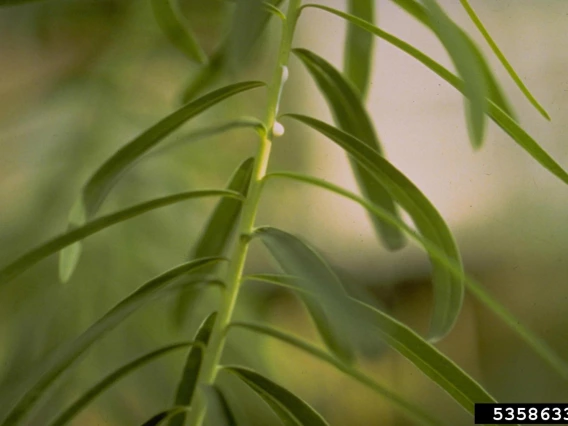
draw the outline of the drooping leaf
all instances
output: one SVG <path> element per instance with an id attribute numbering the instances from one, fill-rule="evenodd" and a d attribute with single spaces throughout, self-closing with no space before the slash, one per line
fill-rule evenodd
<path id="1" fill-rule="evenodd" d="M 294 53 L 300 58 L 314 79 L 328 103 L 333 114 L 335 121 L 341 129 L 355 136 L 379 153 L 382 151 L 371 120 L 366 111 L 358 94 L 352 86 L 333 66 L 317 55 L 305 49 L 294 49 Z M 352 169 L 362 193 L 368 198 L 397 215 L 396 207 L 391 196 L 384 186 L 379 182 L 363 167 L 355 161 L 350 159 Z M 384 242 L 387 248 L 394 250 L 404 247 L 404 238 L 399 230 L 372 216 L 373 224 L 378 235 Z"/>
<path id="2" fill-rule="evenodd" d="M 189 258 L 197 258 L 209 256 L 223 256 L 228 249 L 234 235 L 237 227 L 242 205 L 242 201 L 231 199 L 222 199 L 218 204 L 211 215 L 207 224 L 204 228 L 195 246 L 191 251 Z M 254 158 L 250 157 L 240 164 L 231 177 L 227 186 L 227 190 L 237 192 L 246 198 L 252 174 L 254 162 Z M 176 321 L 178 325 L 182 324 L 189 306 L 191 305 L 192 297 L 191 293 L 187 292 L 183 292 L 178 299 L 175 311 Z"/>
<path id="3" fill-rule="evenodd" d="M 471 294 L 483 305 L 499 318 L 531 348 L 557 373 L 566 380 L 568 380 L 568 362 L 562 358 L 544 341 L 523 325 L 519 319 L 511 313 L 488 293 L 480 283 L 464 274 L 463 268 L 450 259 L 436 246 L 419 234 L 404 222 L 394 217 L 390 213 L 371 203 L 367 200 L 345 189 L 326 181 L 310 176 L 287 172 L 269 173 L 265 179 L 276 178 L 286 178 L 314 185 L 356 202 L 371 213 L 378 216 L 396 226 L 408 236 L 419 244 L 433 257 L 440 261 L 455 278 L 463 280 Z M 305 289 L 298 287 L 297 278 L 277 276 L 270 274 L 255 274 L 252 278 L 290 288 L 296 291 L 305 291 Z"/>
<path id="4" fill-rule="evenodd" d="M 207 347 L 214 324 L 217 316 L 217 312 L 213 312 L 204 320 L 198 331 L 194 340 L 195 345 L 193 346 L 188 355 L 180 381 L 177 388 L 175 399 L 175 405 L 190 407 L 197 383 L 199 373 L 204 355 L 204 349 Z M 171 426 L 183 426 L 185 422 L 186 413 L 184 412 L 173 416 L 169 424 Z"/>
<path id="5" fill-rule="evenodd" d="M 475 149 L 481 147 L 483 141 L 486 124 L 485 114 L 488 108 L 487 101 L 487 87 L 483 70 L 478 61 L 477 56 L 466 39 L 453 21 L 444 12 L 436 0 L 423 0 L 433 29 L 447 51 L 464 83 L 464 90 L 469 101 L 466 106 L 470 139 Z"/>
<path id="6" fill-rule="evenodd" d="M 290 334 L 262 324 L 257 324 L 245 322 L 232 322 L 229 327 L 238 327 L 273 337 L 299 349 L 329 364 L 370 389 L 382 397 L 388 400 L 403 412 L 406 416 L 422 425 L 433 426 L 439 426 L 443 423 L 433 418 L 421 408 L 415 405 L 393 391 L 387 388 L 353 366 L 348 365 L 342 362 L 335 357 L 318 348 L 310 343 Z M 296 277 L 280 276 L 281 280 L 273 278 L 268 282 L 274 283 L 283 282 L 287 282 L 291 279 L 297 279 Z M 264 276 L 255 275 L 247 277 L 252 280 L 264 280 Z"/>
<path id="7" fill-rule="evenodd" d="M 449 258 L 461 267 L 461 260 L 459 251 L 450 230 L 441 216 L 432 204 L 410 180 L 379 154 L 357 138 L 316 119 L 298 114 L 288 114 L 287 116 L 295 119 L 313 128 L 329 138 L 345 150 L 357 161 L 370 172 L 374 178 L 381 182 L 400 206 L 407 211 L 422 235 L 436 245 Z M 431 324 L 430 337 L 433 341 L 443 338 L 452 328 L 461 310 L 464 292 L 463 280 L 455 278 L 439 260 L 430 256 L 434 289 L 434 305 Z"/>
<path id="8" fill-rule="evenodd" d="M 169 419 L 173 416 L 183 412 L 187 412 L 187 407 L 172 407 L 172 408 L 162 411 L 154 415 L 149 419 L 142 424 L 142 426 L 158 426 L 165 423 Z"/>
<path id="9" fill-rule="evenodd" d="M 224 87 L 209 93 L 192 102 L 187 104 L 154 125 L 130 142 L 125 145 L 99 167 L 83 188 L 79 204 L 74 206 L 74 210 L 81 212 L 74 219 L 81 217 L 86 221 L 93 218 L 110 191 L 122 175 L 139 160 L 141 156 L 154 147 L 167 136 L 189 120 L 225 99 L 241 92 L 262 86 L 265 83 L 252 81 L 239 83 Z M 78 255 L 79 248 L 75 247 L 61 252 L 62 259 L 60 263 L 65 268 L 60 272 L 60 276 L 69 278 L 78 261 Z M 75 223 L 70 226 L 82 225 L 82 223 Z"/>
<path id="10" fill-rule="evenodd" d="M 215 196 L 231 197 L 237 199 L 242 199 L 241 195 L 235 192 L 223 190 L 202 190 L 196 191 L 184 192 L 152 200 L 147 202 L 141 203 L 126 209 L 100 217 L 89 222 L 82 226 L 73 229 L 40 245 L 21 256 L 0 270 L 0 285 L 5 284 L 12 280 L 31 267 L 40 261 L 66 247 L 72 244 L 113 225 L 127 220 L 147 212 L 170 205 L 184 201 L 196 198 Z"/>
<path id="11" fill-rule="evenodd" d="M 189 23 L 178 9 L 175 1 L 169 0 L 151 0 L 152 7 L 156 21 L 166 36 L 173 45 L 182 52 L 190 59 L 199 63 L 205 63 L 208 59 L 196 39 L 190 28 Z"/>
<path id="12" fill-rule="evenodd" d="M 98 396 L 121 379 L 132 373 L 149 363 L 156 360 L 162 356 L 177 350 L 192 346 L 190 341 L 166 346 L 146 354 L 130 362 L 108 375 L 76 400 L 52 421 L 49 424 L 49 426 L 62 426 L 66 424 L 70 421 Z"/>
<path id="13" fill-rule="evenodd" d="M 224 366 L 223 369 L 237 376 L 255 391 L 275 412 L 286 425 L 313 426 L 328 426 L 328 424 L 311 406 L 288 390 L 279 385 L 256 372 L 250 369 L 238 366 Z"/>
<path id="14" fill-rule="evenodd" d="M 217 386 L 204 385 L 200 388 L 207 400 L 207 414 L 213 425 L 232 426 L 237 426 L 237 422 L 235 417 L 222 390 Z"/>
<path id="15" fill-rule="evenodd" d="M 344 50 L 344 72 L 346 76 L 358 90 L 360 99 L 365 99 L 368 91 L 369 81 L 372 67 L 374 36 L 352 24 L 348 26 Z M 349 13 L 371 23 L 374 23 L 374 0 L 348 0 L 348 9 Z"/>
<path id="16" fill-rule="evenodd" d="M 487 86 L 488 94 L 488 98 L 501 108 L 511 117 L 515 119 L 515 115 L 509 102 L 506 98 L 501 87 L 482 53 L 471 38 L 461 28 L 456 26 L 456 29 L 461 33 L 462 37 L 469 44 L 471 51 L 475 54 L 477 62 L 482 68 Z M 391 0 L 398 5 L 429 29 L 433 31 L 428 14 L 424 6 L 415 0 Z"/>
<path id="17" fill-rule="evenodd" d="M 500 127 L 522 148 L 541 165 L 565 183 L 568 184 L 568 173 L 524 130 L 520 126 L 510 115 L 506 113 L 504 108 L 498 105 L 496 100 L 489 100 L 489 109 L 488 113 L 491 119 Z M 358 18 L 332 8 L 313 4 L 303 6 L 308 7 L 321 9 L 348 20 L 353 23 L 383 39 L 411 56 L 427 67 L 462 93 L 466 94 L 464 90 L 464 85 L 460 78 L 453 74 L 444 67 L 414 47 L 392 35 Z"/>
<path id="18" fill-rule="evenodd" d="M 467 0 L 460 0 L 460 2 L 468 14 L 470 18 L 491 48 L 494 53 L 517 86 L 529 101 L 537 110 L 542 116 L 550 121 L 550 117 L 546 111 L 538 102 L 525 85 L 520 78 L 497 45 L 490 35 L 470 4 Z"/>
<path id="19" fill-rule="evenodd" d="M 354 355 L 349 330 L 348 312 L 342 310 L 342 302 L 347 296 L 342 284 L 326 262 L 307 244 L 295 236 L 272 227 L 263 227 L 255 230 L 253 236 L 260 238 L 271 254 L 285 273 L 302 278 L 301 282 L 312 295 L 298 294 L 306 306 L 322 338 L 329 349 L 341 359 L 347 362 L 352 362 Z"/>
<path id="20" fill-rule="evenodd" d="M 146 303 L 159 295 L 162 290 L 175 278 L 193 272 L 202 267 L 224 260 L 223 258 L 205 258 L 191 261 L 180 265 L 162 274 L 147 282 L 121 301 L 111 309 L 77 338 L 62 347 L 48 362 L 42 374 L 26 392 L 11 410 L 1 426 L 15 426 L 20 424 L 55 380 L 70 368 L 73 363 L 94 343 L 140 308 Z"/>

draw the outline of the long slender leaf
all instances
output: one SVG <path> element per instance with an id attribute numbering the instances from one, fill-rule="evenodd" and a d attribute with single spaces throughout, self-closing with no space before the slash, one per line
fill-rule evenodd
<path id="1" fill-rule="evenodd" d="M 240 201 L 232 199 L 221 199 L 210 217 L 189 257 L 190 258 L 197 258 L 209 256 L 223 256 L 228 249 L 235 232 L 240 214 L 242 205 Z M 237 192 L 246 198 L 252 173 L 254 162 L 254 158 L 250 157 L 239 165 L 231 177 L 227 186 L 227 190 Z M 193 300 L 191 293 L 187 292 L 183 292 L 178 299 L 176 307 L 174 311 L 177 324 L 181 325 L 185 319 L 186 313 Z"/>
<path id="2" fill-rule="evenodd" d="M 364 142 L 370 147 L 378 152 L 382 151 L 371 120 L 367 113 L 355 88 L 330 64 L 322 58 L 305 49 L 295 49 L 294 53 L 300 58 L 316 82 L 327 101 L 334 116 L 334 120 L 341 129 L 355 136 Z M 350 158 L 351 165 L 359 187 L 366 197 L 397 215 L 397 211 L 394 202 L 386 188 L 379 182 L 362 166 Z M 376 218 L 372 217 L 373 224 L 378 235 L 389 249 L 395 250 L 404 246 L 404 238 L 397 228 L 392 227 Z"/>
<path id="3" fill-rule="evenodd" d="M 210 416 L 211 424 L 223 426 L 237 426 L 237 422 L 235 417 L 222 390 L 217 385 L 203 385 L 200 389 L 204 394 L 208 402 L 207 414 Z"/>
<path id="4" fill-rule="evenodd" d="M 455 263 L 450 259 L 436 246 L 415 231 L 409 226 L 388 212 L 351 192 L 329 182 L 310 176 L 287 172 L 269 173 L 265 179 L 276 178 L 286 178 L 314 185 L 330 191 L 357 203 L 373 214 L 378 216 L 398 227 L 407 235 L 422 246 L 430 255 L 440 261 L 456 279 L 464 280 L 467 288 L 477 300 L 498 317 L 548 364 L 552 368 L 564 379 L 568 381 L 568 362 L 563 359 L 544 341 L 528 329 L 513 315 L 489 294 L 480 283 L 466 275 L 460 265 Z M 307 291 L 298 287 L 297 279 L 284 280 L 280 277 L 276 278 L 269 274 L 263 274 L 253 276 L 267 282 L 273 282 L 281 286 L 286 286 L 296 291 Z"/>
<path id="5" fill-rule="evenodd" d="M 437 210 L 415 185 L 378 153 L 356 138 L 344 132 L 318 120 L 306 116 L 295 114 L 288 114 L 288 116 L 306 124 L 325 135 L 345 150 L 387 188 L 393 197 L 409 214 L 422 235 L 444 251 L 447 257 L 453 260 L 456 264 L 461 265 L 460 254 L 449 228 Z M 431 340 L 438 340 L 445 336 L 452 328 L 461 310 L 464 292 L 463 280 L 453 277 L 441 262 L 431 257 L 434 288 L 434 306 L 431 325 L 430 336 Z"/>
<path id="6" fill-rule="evenodd" d="M 343 68 L 346 76 L 354 85 L 357 89 L 361 99 L 365 99 L 368 89 L 373 59 L 373 49 L 374 39 L 372 35 L 352 24 L 348 26 L 344 50 L 344 64 Z M 348 0 L 348 7 L 349 13 L 371 23 L 374 23 L 374 0 Z"/>
<path id="7" fill-rule="evenodd" d="M 489 117 L 500 127 L 522 148 L 542 166 L 565 183 L 568 184 L 568 173 L 524 130 L 494 100 L 489 100 Z M 413 57 L 431 70 L 459 91 L 465 94 L 463 84 L 460 78 L 456 76 L 444 67 L 414 47 L 392 35 L 358 18 L 329 7 L 312 4 L 308 4 L 303 6 L 305 8 L 309 7 L 323 10 L 341 17 L 382 38 L 386 41 Z"/>
<path id="8" fill-rule="evenodd" d="M 464 83 L 464 90 L 470 102 L 466 107 L 468 111 L 468 127 L 474 148 L 478 148 L 482 145 L 485 128 L 485 113 L 488 107 L 486 99 L 487 95 L 487 88 L 483 71 L 475 54 L 461 32 L 453 21 L 444 12 L 436 0 L 422 0 L 430 17 L 430 21 L 436 34 L 446 49 Z"/>
<path id="9" fill-rule="evenodd" d="M 173 45 L 193 61 L 200 63 L 205 63 L 208 59 L 200 46 L 191 30 L 188 22 L 177 8 L 175 3 L 172 3 L 172 0 L 151 0 L 152 7 L 156 21 L 166 36 Z"/>
<path id="10" fill-rule="evenodd" d="M 495 42 L 490 35 L 470 4 L 467 0 L 460 0 L 460 2 L 466 11 L 470 18 L 491 48 L 494 53 L 517 86 L 529 101 L 537 110 L 542 116 L 550 121 L 550 117 L 544 108 L 539 103 L 531 93 L 515 71 Z"/>
<path id="11" fill-rule="evenodd" d="M 439 426 L 443 423 L 433 418 L 421 408 L 409 402 L 401 396 L 390 390 L 353 366 L 348 365 L 306 341 L 290 334 L 262 324 L 257 324 L 245 322 L 233 322 L 228 326 L 242 328 L 276 338 L 309 354 L 334 367 L 389 401 L 395 405 L 403 413 L 409 418 L 423 425 L 435 426 Z M 298 278 L 294 277 L 280 276 L 283 280 L 275 280 L 275 277 L 267 282 L 278 284 L 283 281 L 285 283 Z M 247 276 L 247 279 L 264 281 L 264 277 L 260 275 Z"/>
<path id="12" fill-rule="evenodd" d="M 269 227 L 264 227 L 256 229 L 253 236 L 260 238 L 271 254 L 285 273 L 303 278 L 302 282 L 311 293 L 318 297 L 302 294 L 298 295 L 306 306 L 322 338 L 331 351 L 344 361 L 351 362 L 354 357 L 353 346 L 348 327 L 348 313 L 342 310 L 342 302 L 347 296 L 342 284 L 326 262 L 307 244 L 295 236 L 283 231 Z"/>
<path id="13" fill-rule="evenodd" d="M 203 351 L 208 344 L 211 333 L 217 316 L 217 312 L 213 312 L 204 320 L 198 331 L 194 340 L 199 345 L 193 346 L 188 355 L 180 381 L 177 390 L 175 398 L 175 405 L 190 407 L 197 383 L 199 373 L 204 355 Z M 169 426 L 183 426 L 185 422 L 186 413 L 181 413 L 172 417 Z"/>
<path id="14" fill-rule="evenodd" d="M 49 362 L 42 375 L 22 397 L 10 411 L 1 426 L 14 426 L 20 424 L 49 387 L 94 343 L 145 304 L 157 296 L 163 288 L 174 279 L 178 277 L 192 272 L 198 269 L 223 260 L 223 258 L 212 258 L 207 258 L 194 260 L 180 265 L 158 276 L 144 284 L 131 294 L 116 305 L 77 338 L 62 348 Z"/>
<path id="15" fill-rule="evenodd" d="M 55 419 L 49 423 L 49 426 L 62 426 L 66 424 L 70 421 L 98 396 L 110 387 L 129 374 L 134 372 L 149 363 L 156 360 L 161 357 L 177 350 L 186 348 L 192 345 L 192 342 L 184 342 L 166 346 L 137 358 L 118 369 L 107 376 L 90 389 L 74 402 Z"/>
<path id="16" fill-rule="evenodd" d="M 455 28 L 461 33 L 462 38 L 466 40 L 475 56 L 478 63 L 482 68 L 487 85 L 489 99 L 497 105 L 510 116 L 515 119 L 515 115 L 511 107 L 509 102 L 506 98 L 500 85 L 497 81 L 489 65 L 481 52 L 472 39 L 459 27 Z M 415 0 L 391 0 L 398 5 L 433 32 L 429 17 L 424 6 Z"/>
<path id="17" fill-rule="evenodd" d="M 241 92 L 262 86 L 265 83 L 252 81 L 233 84 L 211 92 L 184 106 L 160 121 L 120 149 L 104 163 L 98 169 L 89 180 L 83 189 L 80 199 L 75 204 L 72 210 L 72 222 L 69 227 L 79 226 L 93 218 L 110 191 L 122 175 L 146 153 L 171 133 L 189 120 L 225 99 Z M 60 273 L 60 277 L 69 279 L 79 259 L 80 248 L 76 246 L 62 251 L 60 264 L 63 268 Z"/>
<path id="18" fill-rule="evenodd" d="M 187 407 L 173 407 L 156 414 L 142 424 L 142 426 L 158 426 L 161 424 L 163 424 L 172 417 L 178 414 L 178 413 L 187 412 Z"/>
<path id="19" fill-rule="evenodd" d="M 289 424 L 305 426 L 327 426 L 328 424 L 313 408 L 304 401 L 292 393 L 281 386 L 252 370 L 247 368 L 236 366 L 224 366 L 223 369 L 237 376 L 253 389 L 256 393 L 272 407 L 276 406 L 280 408 L 276 413 L 285 424 Z"/>
<path id="20" fill-rule="evenodd" d="M 196 191 L 184 192 L 142 203 L 120 211 L 95 219 L 78 228 L 73 229 L 38 246 L 15 260 L 1 269 L 0 270 L 0 285 L 7 283 L 40 261 L 47 257 L 72 244 L 113 225 L 153 210 L 184 201 L 196 198 L 215 196 L 231 197 L 237 199 L 242 199 L 242 195 L 235 192 L 223 190 L 202 190 Z"/>

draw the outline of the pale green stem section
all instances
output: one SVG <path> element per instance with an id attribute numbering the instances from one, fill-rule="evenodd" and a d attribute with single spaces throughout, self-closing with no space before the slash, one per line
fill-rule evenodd
<path id="1" fill-rule="evenodd" d="M 233 254 L 230 259 L 223 302 L 206 351 L 204 360 L 199 375 L 198 386 L 202 384 L 212 385 L 216 378 L 217 370 L 225 344 L 226 335 L 225 331 L 231 321 L 241 285 L 243 272 L 247 256 L 250 237 L 253 230 L 261 193 L 263 179 L 266 174 L 271 149 L 273 130 L 279 105 L 282 89 L 288 73 L 287 66 L 294 32 L 301 3 L 301 0 L 290 0 L 286 17 L 284 21 L 277 63 L 271 82 L 268 87 L 267 113 L 264 122 L 266 130 L 261 132 L 260 142 L 253 169 L 248 195 L 243 204 L 239 228 L 239 238 Z M 193 426 L 200 426 L 204 420 L 206 409 L 204 401 L 196 398 L 191 411 L 189 424 Z"/>

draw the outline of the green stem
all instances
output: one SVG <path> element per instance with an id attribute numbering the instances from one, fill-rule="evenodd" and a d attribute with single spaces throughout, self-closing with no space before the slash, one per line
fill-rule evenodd
<path id="1" fill-rule="evenodd" d="M 205 354 L 204 361 L 200 370 L 198 384 L 206 384 L 211 385 L 215 382 L 217 370 L 225 344 L 226 330 L 231 321 L 241 285 L 243 272 L 248 251 L 250 236 L 253 230 L 261 193 L 263 179 L 266 173 L 271 150 L 273 131 L 280 100 L 281 92 L 287 76 L 287 65 L 290 53 L 292 40 L 302 0 L 290 0 L 287 15 L 283 27 L 277 63 L 268 90 L 267 111 L 264 123 L 266 131 L 261 132 L 260 142 L 253 169 L 248 195 L 243 204 L 239 228 L 239 238 L 233 254 L 230 260 L 223 302 Z M 200 426 L 205 416 L 206 408 L 203 400 L 197 399 L 193 405 L 188 423 L 193 426 Z"/>

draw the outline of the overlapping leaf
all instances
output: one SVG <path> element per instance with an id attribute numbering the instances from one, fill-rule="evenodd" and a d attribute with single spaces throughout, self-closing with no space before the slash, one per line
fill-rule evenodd
<path id="1" fill-rule="evenodd" d="M 353 361 L 354 353 L 348 328 L 349 324 L 346 320 L 348 313 L 342 309 L 342 302 L 347 296 L 340 281 L 327 264 L 314 250 L 301 240 L 293 235 L 278 229 L 270 227 L 262 227 L 254 231 L 254 236 L 260 238 L 271 254 L 285 273 L 302 278 L 302 282 L 312 295 L 300 294 L 299 296 L 306 306 L 322 338 L 331 351 L 347 362 Z"/>
<path id="2" fill-rule="evenodd" d="M 265 83 L 252 81 L 233 84 L 211 92 L 184 106 L 160 121 L 120 149 L 104 163 L 98 169 L 89 180 L 83 189 L 81 197 L 76 203 L 72 211 L 72 220 L 71 227 L 78 226 L 93 218 L 108 194 L 121 176 L 146 153 L 171 133 L 192 118 L 207 110 L 214 105 L 236 94 L 262 86 Z M 59 275 L 64 278 L 69 278 L 78 260 L 79 248 L 75 247 L 62 252 L 60 256 L 69 258 L 61 260 L 61 265 L 65 268 Z"/>
<path id="3" fill-rule="evenodd" d="M 71 230 L 40 245 L 21 256 L 0 270 L 0 285 L 6 284 L 40 261 L 51 255 L 72 244 L 113 225 L 127 220 L 150 211 L 184 201 L 196 198 L 215 196 L 231 197 L 237 199 L 242 199 L 241 195 L 235 192 L 222 190 L 203 190 L 197 191 L 184 192 L 160 198 L 139 204 L 123 210 L 97 218 L 77 228 Z"/>
<path id="4" fill-rule="evenodd" d="M 208 404 L 207 413 L 212 425 L 237 426 L 237 422 L 224 394 L 218 386 L 203 385 L 200 389 L 206 397 Z"/>
<path id="5" fill-rule="evenodd" d="M 217 315 L 214 311 L 203 322 L 198 331 L 194 340 L 194 345 L 188 354 L 180 382 L 179 382 L 175 398 L 175 406 L 183 406 L 190 407 L 197 384 L 198 377 L 204 355 L 204 351 L 209 341 Z M 169 424 L 171 426 L 183 426 L 186 418 L 186 413 L 182 412 L 172 417 Z"/>
<path id="6" fill-rule="evenodd" d="M 172 44 L 190 59 L 199 63 L 205 63 L 207 58 L 191 30 L 189 24 L 178 9 L 175 2 L 171 0 L 151 0 L 152 8 L 157 22 L 163 32 Z"/>
<path id="7" fill-rule="evenodd" d="M 42 396 L 58 377 L 62 375 L 90 346 L 136 311 L 146 303 L 154 298 L 174 279 L 182 275 L 190 273 L 214 263 L 225 260 L 221 258 L 205 258 L 191 261 L 174 268 L 158 276 L 144 284 L 131 294 L 116 305 L 77 338 L 62 348 L 50 361 L 42 374 L 9 412 L 1 426 L 15 426 L 20 424 Z"/>
<path id="8" fill-rule="evenodd" d="M 377 152 L 382 151 L 371 120 L 366 111 L 359 96 L 353 87 L 333 66 L 317 55 L 305 49 L 295 49 L 294 52 L 306 66 L 329 104 L 335 121 L 341 129 L 357 137 Z M 367 170 L 354 160 L 350 159 L 352 168 L 359 186 L 364 195 L 375 203 L 397 215 L 396 207 L 391 196 L 382 183 L 377 181 Z M 388 248 L 395 250 L 401 248 L 404 244 L 404 238 L 398 229 L 387 224 L 375 217 L 371 217 L 377 233 Z"/>
<path id="9" fill-rule="evenodd" d="M 149 363 L 156 360 L 165 355 L 177 350 L 186 348 L 192 345 L 191 341 L 169 345 L 141 356 L 121 367 L 107 376 L 87 391 L 52 421 L 49 424 L 49 426 L 62 426 L 66 424 L 70 421 L 82 410 L 98 396 L 121 379 L 134 372 Z"/>
<path id="10" fill-rule="evenodd" d="M 255 391 L 273 410 L 280 418 L 285 425 L 296 426 L 328 426 L 328 423 L 309 405 L 291 392 L 281 386 L 252 370 L 247 368 L 236 366 L 224 366 L 223 369 L 237 376 Z"/>
<path id="11" fill-rule="evenodd" d="M 222 199 L 218 204 L 210 217 L 189 257 L 190 258 L 197 258 L 209 256 L 223 256 L 228 249 L 236 229 L 242 206 L 242 202 L 234 199 Z M 252 173 L 254 158 L 248 158 L 236 169 L 227 186 L 227 190 L 236 192 L 246 197 Z M 186 313 L 192 301 L 192 295 L 187 292 L 182 292 L 178 298 L 175 312 L 178 325 L 182 323 Z"/>
<path id="12" fill-rule="evenodd" d="M 523 129 L 519 125 L 506 111 L 503 107 L 497 104 L 497 100 L 493 99 L 488 99 L 489 107 L 488 113 L 491 119 L 500 127 L 522 148 L 541 165 L 568 185 L 568 173 Z M 326 6 L 312 4 L 304 6 L 323 10 L 343 18 L 376 35 L 413 57 L 431 70 L 459 91 L 465 94 L 463 82 L 444 67 L 414 47 L 392 35 L 356 17 Z"/>
<path id="13" fill-rule="evenodd" d="M 398 204 L 408 212 L 421 234 L 436 245 L 451 260 L 461 266 L 461 257 L 451 232 L 442 217 L 430 202 L 415 185 L 376 151 L 369 147 L 363 142 L 351 135 L 313 118 L 296 114 L 286 115 L 306 124 L 325 135 L 347 152 L 377 180 L 387 189 Z M 461 310 L 464 292 L 463 281 L 453 276 L 438 259 L 430 257 L 432 265 L 432 274 L 434 286 L 434 305 L 430 333 L 430 339 L 438 340 L 445 336 L 452 328 Z"/>
<path id="14" fill-rule="evenodd" d="M 369 86 L 372 67 L 374 36 L 352 24 L 348 26 L 344 50 L 344 72 L 346 76 L 358 90 L 360 99 L 365 99 Z M 348 0 L 348 7 L 349 13 L 371 23 L 374 23 L 374 0 Z"/>

